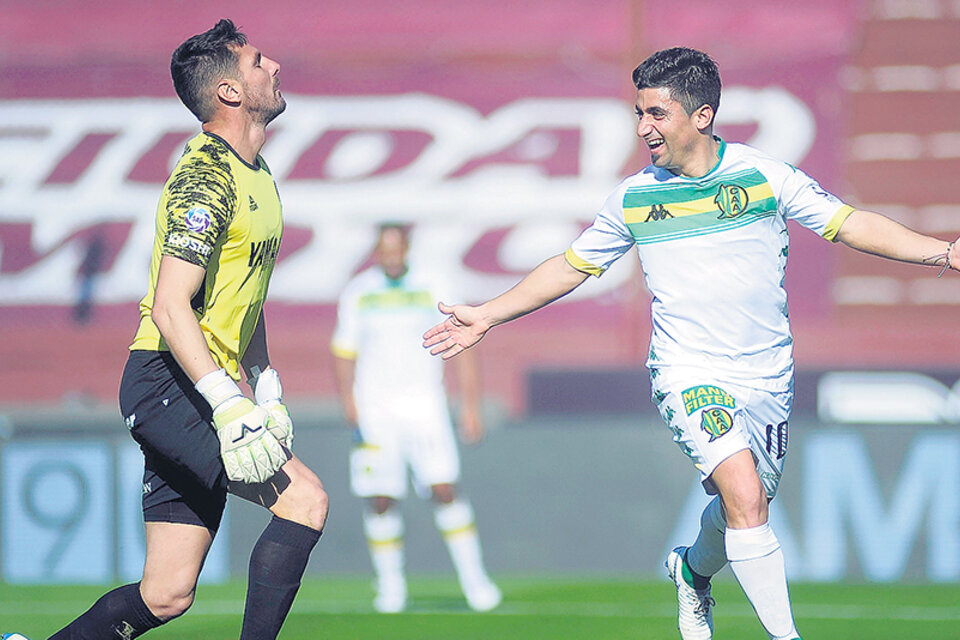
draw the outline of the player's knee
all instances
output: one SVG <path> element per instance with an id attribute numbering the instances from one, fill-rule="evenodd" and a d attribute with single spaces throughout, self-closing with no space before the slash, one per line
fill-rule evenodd
<path id="1" fill-rule="evenodd" d="M 329 509 L 329 498 L 321 482 L 318 480 L 304 483 L 298 489 L 296 497 L 298 505 L 297 509 L 301 514 L 301 523 L 319 531 L 323 529 Z"/>
<path id="2" fill-rule="evenodd" d="M 151 585 L 143 582 L 141 589 L 143 601 L 156 617 L 165 622 L 182 615 L 193 605 L 195 593 L 194 586 L 188 588 L 175 585 Z"/>
<path id="3" fill-rule="evenodd" d="M 372 512 L 378 515 L 383 515 L 394 506 L 395 501 L 391 498 L 386 496 L 377 496 L 370 498 L 369 505 Z"/>
<path id="4" fill-rule="evenodd" d="M 451 484 L 439 484 L 437 485 L 433 485 L 432 490 L 433 496 L 436 501 L 443 504 L 450 504 L 456 497 L 455 487 Z"/>
<path id="5" fill-rule="evenodd" d="M 751 487 L 738 487 L 723 496 L 723 502 L 727 525 L 736 528 L 744 528 L 758 526 L 766 522 L 768 518 L 768 501 L 763 490 L 755 490 Z"/>
<path id="6" fill-rule="evenodd" d="M 310 526 L 319 531 L 323 529 L 327 516 L 329 508 L 329 498 L 323 487 L 319 484 L 313 489 L 310 501 L 309 514 Z"/>
<path id="7" fill-rule="evenodd" d="M 280 496 L 277 502 L 271 510 L 278 517 L 299 523 L 319 531 L 323 529 L 329 509 L 329 498 L 321 482 L 314 477 L 301 477 L 285 489 Z"/>

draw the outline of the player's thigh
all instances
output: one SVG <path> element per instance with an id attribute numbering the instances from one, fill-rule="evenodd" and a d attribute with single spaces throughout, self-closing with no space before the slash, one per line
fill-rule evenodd
<path id="1" fill-rule="evenodd" d="M 203 526 L 215 531 L 219 525 L 225 503 L 226 478 L 219 452 L 219 442 L 209 422 L 209 408 L 197 394 L 189 381 L 169 354 L 145 352 L 132 352 L 125 369 L 120 388 L 120 406 L 132 436 L 139 443 L 145 459 L 143 505 L 145 521 L 170 522 Z"/>
<path id="2" fill-rule="evenodd" d="M 707 380 L 702 377 L 692 377 L 659 374 L 651 377 L 653 399 L 676 444 L 698 470 L 708 492 L 716 493 L 708 479 L 720 463 L 740 451 L 751 448 L 750 438 L 743 424 L 743 409 L 745 400 L 736 386 Z"/>
<path id="3" fill-rule="evenodd" d="M 411 420 L 406 429 L 408 436 L 405 440 L 406 455 L 419 493 L 429 495 L 429 488 L 438 485 L 452 485 L 458 483 L 460 476 L 460 462 L 456 439 L 449 416 L 444 407 L 432 407 L 416 416 L 411 416 Z"/>
<path id="4" fill-rule="evenodd" d="M 214 538 L 214 533 L 203 526 L 165 522 L 146 522 L 145 529 L 146 553 L 141 589 L 147 602 L 168 602 L 191 597 L 208 551 Z"/>
<path id="5" fill-rule="evenodd" d="M 355 495 L 362 498 L 382 496 L 400 500 L 407 496 L 407 465 L 396 424 L 393 420 L 384 420 L 380 421 L 361 418 L 360 430 L 363 440 L 352 447 L 349 458 L 351 491 Z"/>
<path id="6" fill-rule="evenodd" d="M 752 452 L 756 461 L 756 470 L 768 498 L 773 499 L 777 492 L 782 475 L 788 447 L 788 424 L 792 407 L 793 391 L 773 392 L 758 390 L 750 390 L 743 413 L 744 427 L 750 438 Z"/>

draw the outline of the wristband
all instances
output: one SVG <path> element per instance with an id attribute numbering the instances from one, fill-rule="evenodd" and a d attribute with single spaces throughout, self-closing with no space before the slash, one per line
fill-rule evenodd
<path id="1" fill-rule="evenodd" d="M 239 387 L 222 367 L 205 375 L 196 382 L 195 387 L 215 412 L 220 408 L 225 408 L 224 403 L 234 398 L 243 398 L 242 393 Z"/>
<path id="2" fill-rule="evenodd" d="M 282 395 L 282 387 L 279 376 L 276 370 L 272 368 L 267 368 L 266 370 L 259 373 L 253 383 L 255 400 L 258 405 L 264 405 L 275 402 L 280 403 Z"/>

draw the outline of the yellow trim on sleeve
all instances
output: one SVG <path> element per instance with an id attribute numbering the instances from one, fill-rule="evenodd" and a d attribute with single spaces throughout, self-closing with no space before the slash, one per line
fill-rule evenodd
<path id="1" fill-rule="evenodd" d="M 565 258 L 569 265 L 575 269 L 584 273 L 598 277 L 604 272 L 603 268 L 595 266 L 582 259 L 573 252 L 572 248 L 568 248 L 565 254 Z"/>
<path id="2" fill-rule="evenodd" d="M 838 232 L 845 221 L 855 209 L 849 205 L 843 205 L 833 216 L 828 223 L 823 234 L 824 238 L 832 242 L 836 242 Z"/>
<path id="3" fill-rule="evenodd" d="M 331 351 L 334 356 L 345 359 L 350 360 L 356 360 L 358 355 L 356 351 L 347 349 L 339 346 L 333 342 L 331 345 Z"/>

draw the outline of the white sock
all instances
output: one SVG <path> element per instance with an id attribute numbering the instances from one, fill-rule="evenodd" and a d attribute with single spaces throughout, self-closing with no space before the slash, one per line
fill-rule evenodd
<path id="1" fill-rule="evenodd" d="M 689 567 L 698 574 L 708 578 L 719 572 L 727 563 L 724 537 L 726 526 L 719 497 L 715 497 L 704 510 L 701 516 L 701 528 L 696 541 L 687 551 L 686 558 Z"/>
<path id="2" fill-rule="evenodd" d="M 748 599 L 751 603 L 761 623 L 772 639 L 789 639 L 798 637 L 792 614 L 785 572 L 784 561 L 779 542 L 768 523 L 756 527 L 745 529 L 726 529 L 725 538 L 726 553 L 732 570 Z"/>
<path id="3" fill-rule="evenodd" d="M 364 513 L 363 521 L 372 563 L 380 586 L 386 588 L 405 588 L 404 563 L 404 524 L 398 509 L 392 508 L 382 514 L 378 514 L 368 511 Z"/>
<path id="4" fill-rule="evenodd" d="M 437 505 L 435 509 L 435 523 L 445 542 L 458 576 L 462 588 L 466 591 L 478 584 L 487 583 L 489 579 L 483 565 L 481 549 L 474 519 L 474 513 L 469 503 L 463 499 L 456 499 L 450 503 Z"/>

